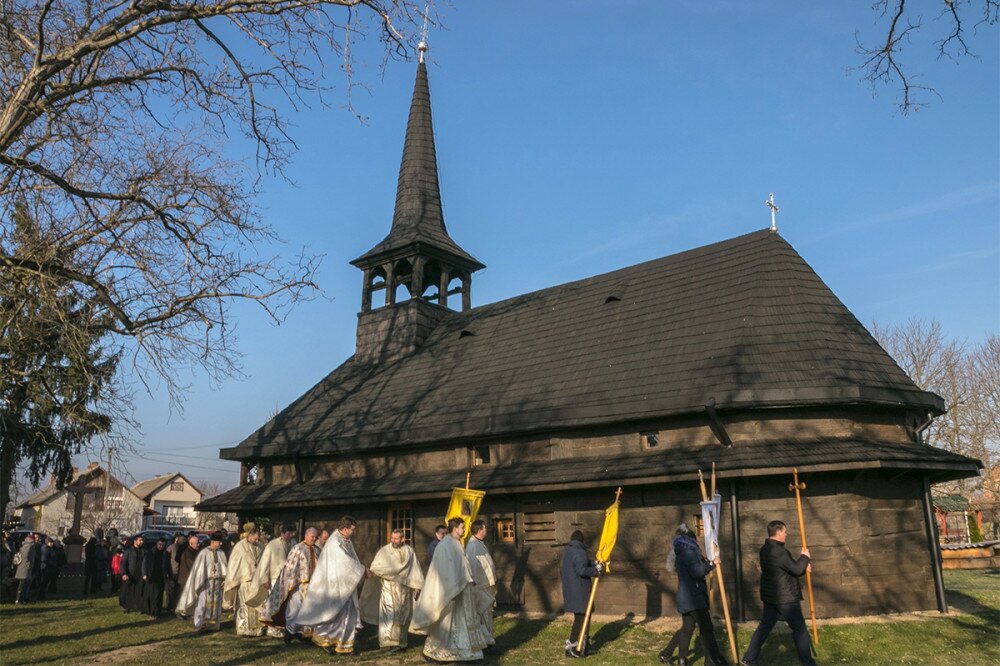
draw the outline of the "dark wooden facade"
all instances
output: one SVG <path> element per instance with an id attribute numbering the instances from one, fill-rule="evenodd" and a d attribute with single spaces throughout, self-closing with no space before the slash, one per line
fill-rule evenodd
<path id="1" fill-rule="evenodd" d="M 404 521 L 421 555 L 454 487 L 472 472 L 472 486 L 488 491 L 481 513 L 488 517 L 502 605 L 529 613 L 555 613 L 562 607 L 557 566 L 570 533 L 580 528 L 595 541 L 615 486 L 624 487 L 618 548 L 599 600 L 600 612 L 649 616 L 673 613 L 674 579 L 664 564 L 678 522 L 697 523 L 697 472 L 716 464 L 725 507 L 721 535 L 733 607 L 748 617 L 759 613 L 757 556 L 768 520 L 783 519 L 797 541 L 794 499 L 787 489 L 793 466 L 806 482 L 805 511 L 814 558 L 817 613 L 825 617 L 935 608 L 943 604 L 929 483 L 978 474 L 979 462 L 926 446 L 919 433 L 943 408 L 941 398 L 918 389 L 786 241 L 768 230 L 493 304 L 471 308 L 471 275 L 484 266 L 450 239 L 441 211 L 426 67 L 420 63 L 410 112 L 392 227 L 387 238 L 352 263 L 364 272 L 356 354 L 223 457 L 244 463 L 244 485 L 201 503 L 200 507 L 330 528 L 343 513 L 360 520 L 355 542 L 362 558 L 371 558 L 395 522 Z M 450 310 L 449 296 L 461 295 L 460 306 Z M 384 306 L 375 304 L 378 291 L 385 290 Z"/>

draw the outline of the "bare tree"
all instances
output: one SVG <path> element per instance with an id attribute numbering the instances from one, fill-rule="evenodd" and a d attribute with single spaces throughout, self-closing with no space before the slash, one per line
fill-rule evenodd
<path id="1" fill-rule="evenodd" d="M 330 88 L 324 73 L 331 64 L 341 65 L 347 104 L 352 86 L 351 44 L 371 34 L 382 42 L 386 56 L 407 55 L 421 17 L 417 5 L 403 0 L 196 0 L 175 3 L 158 0 L 0 0 L 0 269 L 17 279 L 0 281 L 0 298 L 7 302 L 0 359 L 68 358 L 58 347 L 65 340 L 84 340 L 135 379 L 159 378 L 177 404 L 183 368 L 201 367 L 216 379 L 238 371 L 229 307 L 239 299 L 257 304 L 273 322 L 281 322 L 293 304 L 318 293 L 314 278 L 320 258 L 303 254 L 289 262 L 267 248 L 279 239 L 254 203 L 262 174 L 280 174 L 293 148 L 280 106 L 299 107 Z M 53 353 L 24 353 L 14 331 L 27 328 L 33 304 L 43 304 Z M 31 362 L 2 363 L 5 390 L 57 395 L 58 387 L 27 387 L 44 373 L 23 371 Z M 106 379 L 83 400 L 64 400 L 58 418 L 72 425 L 75 406 L 105 415 L 98 403 L 122 386 Z M 226 155 L 230 137 L 242 135 L 256 147 L 256 169 Z M 17 427 L 35 405 L 28 399 L 11 408 L 5 401 L 3 428 Z M 49 438 L 41 448 L 39 469 L 67 457 L 58 438 Z M 16 234 L 15 213 L 33 222 L 33 243 Z M 14 454 L 3 459 L 4 490 L 21 458 Z M 88 379 L 86 364 L 63 361 L 68 374 Z M 68 464 L 55 470 L 64 483 Z"/>
<path id="2" fill-rule="evenodd" d="M 902 53 L 916 39 L 925 27 L 921 9 L 932 9 L 936 16 L 929 21 L 936 26 L 945 26 L 934 43 L 938 58 L 960 59 L 977 57 L 970 49 L 967 38 L 981 27 L 996 25 L 1000 16 L 1000 0 L 937 0 L 931 5 L 913 0 L 874 0 L 873 8 L 887 24 L 884 33 L 885 39 L 874 45 L 864 45 L 856 32 L 857 52 L 864 60 L 857 68 L 863 80 L 871 84 L 874 93 L 882 86 L 897 86 L 900 94 L 898 109 L 905 115 L 926 105 L 926 95 L 939 96 L 933 87 L 917 83 L 918 79 L 901 60 Z"/>
<path id="3" fill-rule="evenodd" d="M 1000 375 L 1000 338 L 992 334 L 980 345 L 969 350 L 964 342 L 949 339 L 943 334 L 940 322 L 914 319 L 903 324 L 887 326 L 873 323 L 872 333 L 919 387 L 942 396 L 947 412 L 934 420 L 925 433 L 925 440 L 930 444 L 960 454 L 976 458 L 984 462 L 985 474 L 982 479 L 949 484 L 948 488 L 968 492 L 975 488 L 996 486 L 996 471 L 1000 466 L 1000 405 L 997 380 Z"/>

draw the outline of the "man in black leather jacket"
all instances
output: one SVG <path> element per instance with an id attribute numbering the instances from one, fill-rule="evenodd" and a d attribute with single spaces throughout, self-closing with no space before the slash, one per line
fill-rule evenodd
<path id="1" fill-rule="evenodd" d="M 809 637 L 801 607 L 802 594 L 798 579 L 811 569 L 809 549 L 803 548 L 797 561 L 784 546 L 787 533 L 785 524 L 780 521 L 772 521 L 767 525 L 768 537 L 760 551 L 761 578 L 760 591 L 763 607 L 762 619 L 750 642 L 741 664 L 753 666 L 758 658 L 762 645 L 779 619 L 785 620 L 791 630 L 800 662 L 807 665 L 816 665 L 811 654 Z"/>

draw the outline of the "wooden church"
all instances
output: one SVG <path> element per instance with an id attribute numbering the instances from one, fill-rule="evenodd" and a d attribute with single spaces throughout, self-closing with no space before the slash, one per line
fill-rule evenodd
<path id="1" fill-rule="evenodd" d="M 549 613 L 561 610 L 558 564 L 570 533 L 581 528 L 594 545 L 615 487 L 623 487 L 619 539 L 611 573 L 601 584 L 599 612 L 643 616 L 673 614 L 675 577 L 664 565 L 677 523 L 698 524 L 697 472 L 716 464 L 724 505 L 720 539 L 733 614 L 747 619 L 759 613 L 757 554 L 769 519 L 788 522 L 792 549 L 799 544 L 794 498 L 788 490 L 793 465 L 808 486 L 804 499 L 818 616 L 830 617 L 945 607 L 928 484 L 978 475 L 981 463 L 924 444 L 920 433 L 943 409 L 942 399 L 917 387 L 790 245 L 769 229 L 607 273 L 474 308 L 471 276 L 485 265 L 453 241 L 443 220 L 426 65 L 417 66 L 391 230 L 374 248 L 351 262 L 363 272 L 355 354 L 237 446 L 221 450 L 221 458 L 243 463 L 242 486 L 201 502 L 199 510 L 234 511 L 243 516 L 329 528 L 344 513 L 358 517 L 357 550 L 369 560 L 393 528 L 402 528 L 422 557 L 451 492 L 471 471 L 472 487 L 487 491 L 481 514 L 490 521 L 490 547 L 499 569 L 499 600 L 505 609 Z"/>

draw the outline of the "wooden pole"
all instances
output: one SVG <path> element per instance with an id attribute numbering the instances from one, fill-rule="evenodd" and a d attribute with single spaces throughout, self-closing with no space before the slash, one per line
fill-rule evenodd
<path id="1" fill-rule="evenodd" d="M 596 595 L 596 591 L 600 577 L 598 576 L 593 579 L 591 592 L 588 603 L 586 615 L 577 644 L 577 652 L 582 654 L 584 651 L 584 641 L 588 629 L 593 607 L 594 600 Z"/>
<path id="2" fill-rule="evenodd" d="M 719 582 L 720 596 L 722 601 L 725 623 L 732 656 L 734 663 L 738 663 L 739 659 L 729 611 L 728 601 L 725 589 L 723 570 L 720 556 L 719 564 L 716 565 L 715 570 Z M 704 501 L 709 501 L 702 473 L 699 469 L 699 480 L 701 493 Z M 713 473 L 713 488 L 714 486 L 714 471 Z"/>
<path id="3" fill-rule="evenodd" d="M 790 484 L 789 490 L 794 490 L 796 499 L 798 518 L 800 529 L 801 540 L 803 549 L 808 549 L 806 537 L 800 491 L 806 489 L 805 483 L 800 483 L 797 474 L 797 468 L 793 468 L 793 484 Z M 815 612 L 813 591 L 811 580 L 811 573 L 807 568 L 806 577 L 809 605 L 813 632 L 813 638 L 815 646 L 819 644 L 818 630 Z"/>
<path id="4" fill-rule="evenodd" d="M 467 491 L 470 487 L 470 485 L 471 471 L 467 473 L 465 487 Z"/>

